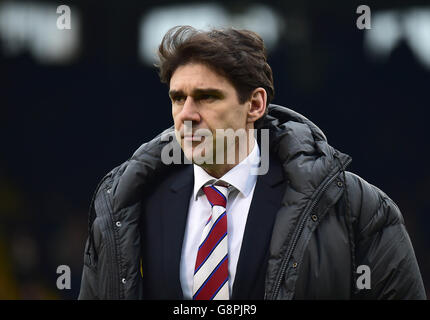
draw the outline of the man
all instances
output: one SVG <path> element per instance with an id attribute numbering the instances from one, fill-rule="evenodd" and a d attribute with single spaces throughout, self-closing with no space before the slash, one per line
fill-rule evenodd
<path id="1" fill-rule="evenodd" d="M 188 27 L 176 27 L 166 34 L 159 48 L 159 68 L 161 80 L 169 85 L 174 126 L 140 147 L 131 158 L 104 177 L 98 186 L 91 206 L 80 299 L 407 299 L 425 299 L 424 287 L 412 246 L 399 209 L 391 199 L 379 189 L 346 170 L 351 158 L 330 146 L 321 130 L 303 116 L 287 108 L 270 104 L 274 94 L 272 71 L 268 64 L 262 39 L 251 31 L 230 29 L 205 32 Z M 183 152 L 180 163 L 168 161 L 179 145 Z"/>

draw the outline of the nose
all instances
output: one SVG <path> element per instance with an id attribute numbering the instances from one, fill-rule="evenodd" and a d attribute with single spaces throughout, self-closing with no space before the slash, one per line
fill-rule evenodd
<path id="1" fill-rule="evenodd" d="M 192 121 L 192 123 L 198 123 L 200 120 L 200 115 L 196 104 L 192 97 L 188 96 L 185 101 L 179 116 L 181 117 L 179 119 L 181 123 L 184 123 L 184 121 Z"/>

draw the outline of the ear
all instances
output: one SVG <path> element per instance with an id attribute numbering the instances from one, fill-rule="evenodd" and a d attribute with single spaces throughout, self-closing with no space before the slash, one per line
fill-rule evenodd
<path id="1" fill-rule="evenodd" d="M 266 109 L 267 95 L 266 91 L 264 88 L 260 87 L 258 88 L 257 88 L 252 92 L 251 97 L 249 101 L 250 102 L 247 121 L 249 123 L 253 123 L 264 115 Z"/>

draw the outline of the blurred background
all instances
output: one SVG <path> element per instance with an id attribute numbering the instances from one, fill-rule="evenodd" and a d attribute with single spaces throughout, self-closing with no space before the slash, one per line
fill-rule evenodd
<path id="1" fill-rule="evenodd" d="M 273 102 L 289 107 L 308 117 L 324 131 L 331 145 L 352 156 L 353 162 L 349 169 L 386 192 L 400 207 L 415 250 L 427 291 L 430 287 L 430 229 L 428 116 L 430 81 L 430 4 L 426 1 L 331 1 L 235 1 L 212 2 L 192 1 L 52 1 L 0 1 L 0 136 L 2 149 L 0 155 L 0 299 L 76 299 L 79 293 L 90 200 L 99 180 L 111 169 L 129 158 L 139 146 L 172 124 L 167 87 L 159 82 L 157 72 L 153 66 L 156 48 L 165 32 L 174 25 L 187 24 L 199 28 L 226 26 L 250 29 L 259 33 L 265 41 L 274 75 L 276 96 Z M 58 265 L 68 265 L 71 271 L 71 289 L 58 290 L 56 285 Z M 370 8 L 370 29 L 359 29 L 356 22 L 364 12 L 357 13 L 357 7 L 363 4 Z M 70 20 L 66 10 L 57 9 L 61 4 L 70 7 Z"/>

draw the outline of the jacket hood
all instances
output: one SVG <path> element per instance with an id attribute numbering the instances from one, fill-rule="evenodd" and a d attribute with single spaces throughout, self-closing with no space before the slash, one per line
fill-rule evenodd
<path id="1" fill-rule="evenodd" d="M 342 163 L 348 162 L 349 156 L 340 153 L 330 146 L 323 132 L 312 122 L 302 115 L 286 107 L 270 104 L 268 108 L 268 113 L 258 129 L 269 129 L 269 136 L 270 154 L 278 157 L 283 166 L 285 174 L 294 189 L 306 194 L 315 189 L 335 164 L 334 157 L 338 157 Z M 176 147 L 180 148 L 174 137 L 174 127 L 172 126 L 164 131 L 148 142 L 141 145 L 135 152 L 130 159 L 112 171 L 114 181 L 112 186 L 115 212 L 134 204 L 141 199 L 144 187 L 150 183 L 154 177 L 184 164 L 178 164 L 165 165 L 161 160 L 162 149 L 173 140 Z"/>

